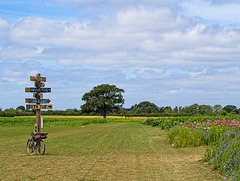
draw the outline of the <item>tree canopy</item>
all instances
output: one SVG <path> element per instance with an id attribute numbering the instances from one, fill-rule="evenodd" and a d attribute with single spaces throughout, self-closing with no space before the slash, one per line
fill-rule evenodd
<path id="1" fill-rule="evenodd" d="M 145 113 L 158 113 L 159 111 L 158 105 L 157 107 L 155 104 L 148 101 L 144 101 L 131 107 L 130 112 L 138 114 Z"/>
<path id="2" fill-rule="evenodd" d="M 23 106 L 18 106 L 16 109 L 16 110 L 23 111 L 25 110 L 25 107 Z"/>
<path id="3" fill-rule="evenodd" d="M 82 111 L 87 113 L 94 112 L 100 113 L 103 117 L 104 118 L 105 118 L 109 115 L 108 114 L 112 112 L 120 109 L 124 103 L 125 100 L 123 98 L 122 93 L 124 93 L 124 90 L 116 87 L 115 85 L 103 84 L 100 85 L 95 87 L 91 90 L 91 91 L 84 94 L 82 98 L 83 101 L 87 101 L 86 102 L 85 104 L 81 106 Z"/>
<path id="4" fill-rule="evenodd" d="M 235 113 L 237 112 L 237 107 L 233 105 L 227 105 L 222 109 L 224 110 L 228 113 L 232 113 L 230 112 Z"/>

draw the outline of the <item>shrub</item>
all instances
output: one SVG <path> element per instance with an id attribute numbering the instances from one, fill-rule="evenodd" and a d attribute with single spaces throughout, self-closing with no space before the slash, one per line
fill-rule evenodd
<path id="1" fill-rule="evenodd" d="M 211 144 L 209 146 L 206 150 L 204 157 L 204 161 L 210 162 L 213 166 L 213 169 L 218 171 L 222 174 L 226 176 L 226 179 L 236 180 L 240 180 L 240 135 L 238 130 L 237 132 L 233 130 L 229 131 L 226 131 L 223 135 L 218 141 L 214 142 Z"/>
<path id="2" fill-rule="evenodd" d="M 182 126 L 176 126 L 168 133 L 169 141 L 174 147 L 182 147 L 195 146 L 199 146 L 208 144 L 209 140 L 209 139 L 203 130 L 193 130 L 190 128 Z"/>

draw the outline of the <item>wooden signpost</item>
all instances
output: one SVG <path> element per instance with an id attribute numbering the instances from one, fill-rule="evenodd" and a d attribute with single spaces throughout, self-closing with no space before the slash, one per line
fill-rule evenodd
<path id="1" fill-rule="evenodd" d="M 26 98 L 25 101 L 26 103 L 30 103 L 26 105 L 27 110 L 28 109 L 32 109 L 36 110 L 36 123 L 37 129 L 36 127 L 36 132 L 39 133 L 41 132 L 41 109 L 52 109 L 52 105 L 47 104 L 51 102 L 49 99 L 42 99 L 43 97 L 43 93 L 49 93 L 51 92 L 51 88 L 44 88 L 45 84 L 45 83 L 42 82 L 46 82 L 46 77 L 41 77 L 41 74 L 39 73 L 34 77 L 35 76 L 30 76 L 30 81 L 34 81 L 35 83 L 34 82 L 35 87 L 31 87 L 25 88 L 25 92 L 28 92 L 33 93 L 33 97 L 35 98 Z"/>

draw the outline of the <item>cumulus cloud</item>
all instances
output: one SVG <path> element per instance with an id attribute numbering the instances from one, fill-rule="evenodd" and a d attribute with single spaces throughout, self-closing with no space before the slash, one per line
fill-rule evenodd
<path id="1" fill-rule="evenodd" d="M 158 8 L 149 10 L 149 9 L 140 8 L 138 9 L 134 8 L 126 11 L 119 12 L 117 15 L 117 20 L 120 30 L 131 33 L 142 33 L 140 32 L 147 33 L 155 33 L 157 34 L 168 31 L 176 31 L 176 29 L 179 31 L 184 30 L 191 25 L 191 22 L 185 18 L 184 17 L 176 16 L 167 8 Z"/>
<path id="2" fill-rule="evenodd" d="M 143 79 L 155 79 L 162 78 L 163 76 L 164 70 L 155 68 L 139 68 L 139 70 L 135 73 L 137 74 Z"/>
<path id="3" fill-rule="evenodd" d="M 40 67 L 41 65 L 41 63 L 37 61 L 33 60 L 28 60 L 26 61 L 25 61 L 23 65 L 29 67 Z"/>
<path id="4" fill-rule="evenodd" d="M 10 57 L 25 55 L 32 57 L 50 58 L 55 55 L 54 60 L 58 59 L 59 65 L 77 65 L 86 64 L 102 66 L 112 66 L 116 67 L 127 66 L 148 66 L 152 64 L 163 65 L 182 65 L 187 62 L 189 66 L 198 64 L 197 60 L 201 60 L 201 63 L 206 63 L 206 65 L 215 64 L 214 60 L 218 56 L 218 63 L 226 63 L 226 57 L 229 61 L 233 62 L 239 58 L 238 50 L 240 35 L 239 26 L 216 26 L 200 24 L 193 22 L 185 17 L 175 15 L 167 8 L 156 8 L 152 10 L 141 8 L 130 8 L 130 9 L 118 12 L 115 17 L 115 21 L 110 21 L 112 22 L 101 20 L 102 26 L 95 26 L 93 22 L 84 22 L 76 21 L 64 23 L 54 22 L 54 21 L 38 17 L 30 17 L 22 18 L 11 25 L 9 36 L 9 40 L 14 46 L 3 47 L 0 51 L 7 57 L 7 52 L 12 52 Z M 80 55 L 76 59 L 76 54 Z M 60 54 L 62 58 L 57 58 Z M 107 25 L 107 28 L 101 28 Z M 222 56 L 228 54 L 228 57 Z"/>
<path id="5" fill-rule="evenodd" d="M 238 17 L 239 2 L 235 1 L 207 1 L 203 0 L 185 1 L 174 0 L 163 1 L 151 0 L 113 1 L 105 0 L 101 1 L 61 0 L 55 0 L 56 3 L 77 7 L 74 11 L 79 11 L 86 13 L 87 18 L 79 16 L 72 19 L 60 21 L 41 16 L 29 16 L 20 18 L 15 21 L 11 21 L 1 18 L 0 23 L 0 86 L 8 86 L 17 81 L 24 85 L 29 80 L 23 81 L 19 79 L 41 72 L 50 78 L 50 84 L 56 92 L 55 102 L 60 100 L 58 98 L 65 96 L 74 102 L 74 108 L 80 102 L 73 99 L 73 94 L 78 95 L 80 99 L 82 93 L 101 83 L 107 83 L 116 84 L 125 89 L 125 99 L 129 101 L 129 107 L 134 103 L 146 100 L 166 104 L 176 105 L 176 101 L 185 105 L 205 100 L 206 102 L 214 97 L 221 103 L 225 103 L 221 95 L 229 93 L 234 94 L 232 101 L 238 96 L 239 82 L 237 77 L 239 77 L 240 57 L 239 51 L 240 45 L 240 27 Z M 68 96 L 60 91 L 65 89 L 65 85 L 74 93 Z M 224 24 L 219 17 L 224 17 Z M 195 95 L 195 101 L 191 102 Z M 198 20 L 194 16 L 199 16 Z M 83 89 L 80 94 L 79 89 Z M 201 11 L 196 10 L 200 7 Z"/>
<path id="6" fill-rule="evenodd" d="M 6 43 L 8 34 L 9 27 L 9 23 L 5 20 L 0 18 L 0 42 L 1 40 L 0 46 L 2 43 Z"/>
<path id="7" fill-rule="evenodd" d="M 73 61 L 75 60 L 65 59 L 60 59 L 59 61 L 58 59 L 58 64 L 62 66 L 76 66 L 76 63 L 78 63 Z"/>
<path id="8" fill-rule="evenodd" d="M 115 1 L 107 0 L 87 0 L 89 1 L 81 0 L 53 0 L 54 2 L 68 4 L 79 6 L 79 8 L 84 7 L 84 8 L 89 7 L 87 8 L 88 12 L 90 10 L 88 8 L 99 9 L 97 10 L 104 8 L 102 7 L 106 7 L 103 9 L 107 9 L 109 10 L 114 9 L 125 8 L 131 6 L 155 6 L 161 6 L 168 5 L 179 1 L 177 0 L 160 0 L 162 1 L 156 0 L 113 0 Z"/>
<path id="9" fill-rule="evenodd" d="M 220 1 L 212 0 L 214 1 L 198 0 L 193 0 L 191 1 L 182 1 L 181 4 L 186 14 L 190 16 L 197 16 L 208 22 L 214 22 L 226 24 L 239 24 L 240 22 L 239 18 L 240 14 L 239 10 L 240 6 L 240 5 L 239 1 L 233 1 L 235 0 L 230 1 L 224 0 Z"/>
<path id="10" fill-rule="evenodd" d="M 0 26 L 1 30 L 8 29 L 9 25 L 9 23 L 5 20 L 1 18 L 0 19 Z"/>

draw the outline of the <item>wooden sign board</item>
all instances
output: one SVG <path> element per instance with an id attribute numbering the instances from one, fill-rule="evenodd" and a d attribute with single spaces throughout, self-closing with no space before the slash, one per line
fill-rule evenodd
<path id="1" fill-rule="evenodd" d="M 37 81 L 46 82 L 46 77 L 38 77 L 30 76 L 30 81 Z"/>
<path id="2" fill-rule="evenodd" d="M 32 109 L 52 109 L 53 106 L 51 105 L 43 105 L 37 104 L 35 105 L 31 104 L 27 104 L 29 105 L 26 105 L 26 109 L 29 109 L 27 110 Z"/>
<path id="3" fill-rule="evenodd" d="M 54 107 L 51 105 L 40 105 L 41 107 L 41 109 L 52 109 Z"/>
<path id="4" fill-rule="evenodd" d="M 25 101 L 25 103 L 33 103 L 42 104 L 43 103 L 44 104 L 52 102 L 48 99 L 36 99 L 30 98 L 26 98 Z"/>
<path id="5" fill-rule="evenodd" d="M 25 92 L 30 92 L 35 93 L 33 92 L 42 93 L 50 93 L 51 92 L 51 88 L 39 88 L 31 87 L 29 88 L 25 88 Z"/>

